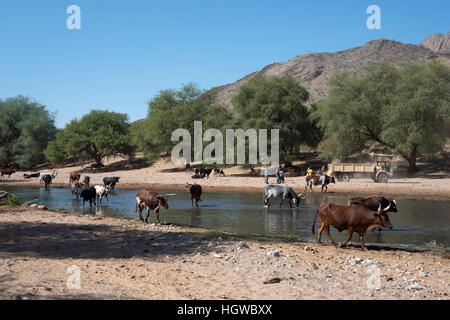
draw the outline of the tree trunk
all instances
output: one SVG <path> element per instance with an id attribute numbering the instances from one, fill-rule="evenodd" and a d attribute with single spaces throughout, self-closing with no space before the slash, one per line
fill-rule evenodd
<path id="1" fill-rule="evenodd" d="M 95 167 L 103 167 L 102 158 L 104 158 L 100 155 L 97 155 L 93 156 L 95 163 Z"/>

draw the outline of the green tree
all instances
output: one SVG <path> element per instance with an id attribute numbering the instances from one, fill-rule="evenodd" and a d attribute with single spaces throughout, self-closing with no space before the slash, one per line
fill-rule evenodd
<path id="1" fill-rule="evenodd" d="M 0 164 L 12 164 L 16 167 L 23 169 L 30 168 L 43 160 L 43 151 L 46 147 L 49 140 L 53 139 L 56 131 L 54 123 L 54 116 L 49 113 L 44 106 L 28 98 L 21 96 L 0 100 L 0 141 L 2 142 L 0 146 Z"/>
<path id="2" fill-rule="evenodd" d="M 189 131 L 193 136 L 194 126 L 194 121 L 203 121 L 203 130 L 210 128 L 215 128 L 220 129 L 231 122 L 232 118 L 231 114 L 225 107 L 215 104 L 214 101 L 216 94 L 216 90 L 204 91 L 191 83 L 183 86 L 180 90 L 167 89 L 162 91 L 149 102 L 149 111 L 141 132 L 141 144 L 147 158 L 156 158 L 162 153 L 169 153 L 177 142 L 171 142 L 171 136 L 173 131 L 179 128 L 183 128 Z"/>
<path id="3" fill-rule="evenodd" d="M 320 132 L 309 118 L 309 112 L 304 103 L 310 98 L 307 89 L 299 85 L 297 81 L 290 76 L 276 77 L 267 77 L 257 76 L 252 79 L 241 87 L 239 93 L 233 97 L 232 103 L 237 114 L 236 121 L 236 125 L 246 130 L 250 128 L 259 129 L 279 129 L 280 157 L 281 162 L 289 163 L 293 160 L 293 156 L 299 152 L 299 146 L 304 145 L 314 146 L 319 142 Z"/>
<path id="4" fill-rule="evenodd" d="M 95 162 L 97 166 L 102 166 L 102 160 L 104 157 L 118 155 L 131 155 L 134 151 L 134 147 L 130 138 L 130 127 L 127 114 L 96 110 L 93 110 L 79 120 L 73 120 L 62 130 L 57 133 L 55 140 L 50 142 L 47 148 L 44 152 L 47 158 L 53 163 L 60 164 L 68 162 L 83 153 L 90 155 Z"/>
<path id="5" fill-rule="evenodd" d="M 441 150 L 450 134 L 450 69 L 437 61 L 431 61 L 426 64 L 407 63 L 400 69 L 386 62 L 370 67 L 367 75 L 362 77 L 351 77 L 345 73 L 334 76 L 330 81 L 330 90 L 327 100 L 320 104 L 312 116 L 318 123 L 324 134 L 325 140 L 319 145 L 326 159 L 338 158 L 342 159 L 355 152 L 363 150 L 370 143 L 376 143 L 402 156 L 408 163 L 410 172 L 417 172 L 416 162 L 419 155 L 433 153 Z"/>

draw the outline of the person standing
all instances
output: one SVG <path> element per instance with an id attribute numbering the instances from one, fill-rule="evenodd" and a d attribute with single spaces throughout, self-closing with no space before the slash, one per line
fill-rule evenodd
<path id="1" fill-rule="evenodd" d="M 269 182 L 268 183 L 269 179 L 269 172 L 268 168 L 265 168 L 264 174 L 265 178 L 265 183 L 268 184 Z"/>
<path id="2" fill-rule="evenodd" d="M 284 172 L 281 166 L 279 169 L 279 171 L 280 183 L 284 183 Z"/>

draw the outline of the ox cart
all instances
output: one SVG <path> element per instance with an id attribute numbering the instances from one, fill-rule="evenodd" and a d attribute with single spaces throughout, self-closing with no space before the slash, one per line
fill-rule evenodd
<path id="1" fill-rule="evenodd" d="M 393 177 L 397 167 L 395 163 L 392 163 L 393 155 L 377 154 L 373 153 L 369 155 L 373 158 L 373 163 L 333 163 L 329 165 L 330 175 L 334 175 L 340 181 L 348 182 L 352 177 L 369 177 L 376 182 L 387 183 L 389 179 Z"/>

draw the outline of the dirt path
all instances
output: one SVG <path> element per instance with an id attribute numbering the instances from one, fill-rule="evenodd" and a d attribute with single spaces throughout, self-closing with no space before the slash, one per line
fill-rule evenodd
<path id="1" fill-rule="evenodd" d="M 183 227 L 147 225 L 132 220 L 68 214 L 22 208 L 11 209 L 1 208 L 0 215 L 0 299 L 63 299 L 68 298 L 89 299 L 324 299 L 449 299 L 450 289 L 450 262 L 448 253 L 410 252 L 395 250 L 372 250 L 364 252 L 354 247 L 340 249 L 330 246 L 263 238 L 245 238 Z M 77 274 L 67 268 L 72 266 L 79 268 L 81 281 L 79 289 L 68 289 L 67 284 L 68 278 Z"/>

